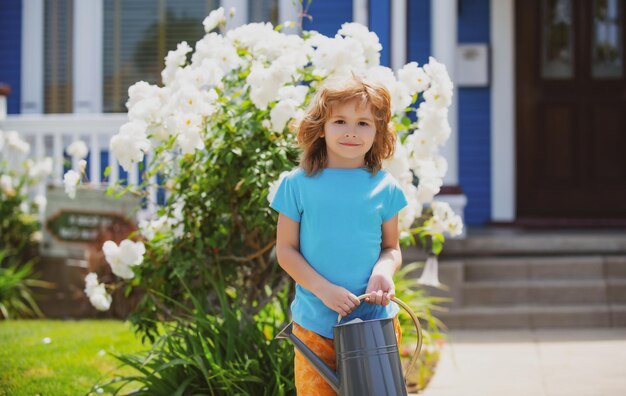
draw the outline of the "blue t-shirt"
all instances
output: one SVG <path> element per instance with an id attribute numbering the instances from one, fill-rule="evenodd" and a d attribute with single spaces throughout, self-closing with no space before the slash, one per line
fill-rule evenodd
<path id="1" fill-rule="evenodd" d="M 300 252 L 309 264 L 328 281 L 345 288 L 357 296 L 364 294 L 373 268 L 380 256 L 382 239 L 382 223 L 388 220 L 407 205 L 407 200 L 397 180 L 388 172 L 381 170 L 374 176 L 367 168 L 326 168 L 310 178 L 303 169 L 298 166 L 285 176 L 277 190 L 270 207 L 300 223 Z M 310 291 L 296 283 L 296 294 L 291 306 L 293 320 L 303 327 L 328 338 L 333 338 L 333 326 L 337 324 L 338 313 L 329 308 Z M 362 300 L 360 306 L 341 321 L 347 321 L 358 317 L 364 320 L 393 317 L 399 310 L 398 305 L 392 302 L 385 307 L 377 304 L 369 304 Z"/>

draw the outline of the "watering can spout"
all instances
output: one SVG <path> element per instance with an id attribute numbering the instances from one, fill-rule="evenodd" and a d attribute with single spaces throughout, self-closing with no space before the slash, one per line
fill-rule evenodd
<path id="1" fill-rule="evenodd" d="M 295 335 L 293 333 L 293 322 L 290 323 L 276 335 L 275 339 L 289 339 L 294 345 L 313 366 L 335 391 L 339 392 L 340 383 L 337 374 L 332 369 Z"/>

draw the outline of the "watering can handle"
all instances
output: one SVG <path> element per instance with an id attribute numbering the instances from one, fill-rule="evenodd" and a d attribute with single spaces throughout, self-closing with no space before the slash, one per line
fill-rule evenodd
<path id="1" fill-rule="evenodd" d="M 396 303 L 404 309 L 410 316 L 415 326 L 417 331 L 417 335 L 418 339 L 415 350 L 412 357 L 404 371 L 404 380 L 406 384 L 408 373 L 415 363 L 419 355 L 420 350 L 422 345 L 422 335 L 421 326 L 417 317 L 413 311 L 408 305 L 397 298 L 392 296 L 391 301 Z M 360 300 L 362 300 L 369 296 L 369 294 L 363 294 L 357 297 Z M 342 318 L 340 313 L 338 317 L 338 322 L 340 322 Z"/>

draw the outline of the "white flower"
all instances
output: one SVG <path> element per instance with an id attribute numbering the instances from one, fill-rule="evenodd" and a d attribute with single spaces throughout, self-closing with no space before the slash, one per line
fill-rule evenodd
<path id="1" fill-rule="evenodd" d="M 278 93 L 282 85 L 289 81 L 293 73 L 289 66 L 282 64 L 278 62 L 274 62 L 269 68 L 265 68 L 262 64 L 256 63 L 251 67 L 251 71 L 247 78 L 247 82 L 250 86 L 250 98 L 256 107 L 262 110 L 266 109 L 269 103 L 278 99 Z"/>
<path id="2" fill-rule="evenodd" d="M 29 177 L 35 181 L 39 181 L 45 178 L 52 173 L 53 167 L 53 161 L 51 157 L 48 157 L 36 162 L 30 167 L 28 171 Z"/>
<path id="3" fill-rule="evenodd" d="M 406 183 L 412 183 L 413 175 L 410 170 L 407 149 L 400 143 L 400 139 L 397 139 L 393 157 L 383 160 L 382 166 L 384 170 L 388 171 L 393 177 L 403 185 Z"/>
<path id="4" fill-rule="evenodd" d="M 205 147 L 201 136 L 200 135 L 199 130 L 193 130 L 184 130 L 177 138 L 177 142 L 181 149 L 183 154 L 193 154 L 196 149 L 201 150 Z"/>
<path id="5" fill-rule="evenodd" d="M 81 140 L 77 140 L 73 142 L 67 147 L 67 153 L 71 156 L 75 158 L 81 159 L 86 158 L 86 157 L 88 153 L 88 148 L 85 142 Z"/>
<path id="6" fill-rule="evenodd" d="M 302 105 L 305 99 L 309 89 L 303 85 L 294 86 L 290 85 L 286 85 L 288 86 L 281 87 L 278 92 L 278 95 L 281 100 L 291 100 L 296 108 Z"/>
<path id="7" fill-rule="evenodd" d="M 212 11 L 203 21 L 204 28 L 207 33 L 214 29 L 219 25 L 225 23 L 224 9 L 225 8 L 221 7 L 217 9 Z"/>
<path id="8" fill-rule="evenodd" d="M 463 224 L 462 220 L 460 216 L 455 214 L 447 223 L 445 230 L 445 232 L 449 233 L 449 235 L 453 237 L 461 234 L 463 230 Z"/>
<path id="9" fill-rule="evenodd" d="M 78 161 L 78 166 L 80 173 L 85 173 L 87 162 L 86 164 L 86 160 L 82 159 Z"/>
<path id="10" fill-rule="evenodd" d="M 119 246 L 114 242 L 110 240 L 107 241 L 103 244 L 102 249 L 105 255 L 105 259 L 109 263 L 114 274 L 125 279 L 130 279 L 134 277 L 134 273 L 130 267 L 138 265 L 143 262 L 143 256 L 145 252 L 145 247 L 142 241 L 136 242 L 126 239 L 121 242 Z"/>
<path id="11" fill-rule="evenodd" d="M 418 67 L 417 62 L 410 62 L 403 67 L 397 72 L 399 81 L 406 86 L 411 93 L 421 92 L 427 89 L 430 83 L 430 78 L 425 72 L 422 68 Z"/>
<path id="12" fill-rule="evenodd" d="M 418 175 L 420 181 L 417 188 L 417 197 L 418 201 L 424 203 L 431 202 L 434 196 L 439 193 L 442 183 L 441 179 L 427 174 L 422 176 Z"/>
<path id="13" fill-rule="evenodd" d="M 103 284 L 99 284 L 94 292 L 89 298 L 90 302 L 96 309 L 101 311 L 105 311 L 109 309 L 112 301 L 112 297 L 106 291 Z"/>
<path id="14" fill-rule="evenodd" d="M 80 181 L 80 176 L 75 170 L 70 170 L 65 173 L 64 178 L 65 191 L 71 199 L 74 199 L 76 194 L 76 189 Z"/>
<path id="15" fill-rule="evenodd" d="M 126 103 L 126 106 L 129 111 L 139 102 L 146 99 L 159 96 L 161 88 L 155 85 L 152 85 L 144 81 L 140 81 L 128 87 L 128 92 L 129 98 Z"/>
<path id="16" fill-rule="evenodd" d="M 98 284 L 99 284 L 97 274 L 92 272 L 85 276 L 85 288 L 84 290 L 87 295 L 91 295 Z"/>
<path id="17" fill-rule="evenodd" d="M 6 146 L 11 149 L 16 151 L 21 154 L 26 155 L 30 152 L 30 144 L 27 142 L 21 139 L 17 131 L 7 131 L 4 137 Z"/>
<path id="18" fill-rule="evenodd" d="M 47 200 L 45 195 L 41 194 L 37 194 L 33 200 L 33 201 L 37 207 L 43 213 L 46 209 L 46 205 L 48 204 L 48 200 Z"/>
<path id="19" fill-rule="evenodd" d="M 269 203 L 271 204 L 280 184 L 281 184 L 283 179 L 291 172 L 289 171 L 283 171 L 279 176 L 279 178 L 270 184 L 267 198 Z"/>
<path id="20" fill-rule="evenodd" d="M 95 273 L 89 273 L 85 278 L 85 287 L 84 292 L 88 297 L 92 305 L 97 309 L 101 311 L 105 311 L 109 309 L 112 301 L 112 297 L 107 293 L 104 284 L 98 283 L 97 274 Z"/>
<path id="21" fill-rule="evenodd" d="M 463 224 L 462 223 L 462 219 L 454 213 L 450 206 L 447 202 L 433 200 L 430 205 L 433 211 L 433 215 L 426 228 L 429 232 L 446 233 L 455 236 L 459 235 L 462 231 Z"/>
<path id="22" fill-rule="evenodd" d="M 196 43 L 196 50 L 192 56 L 192 67 L 200 70 L 213 85 L 219 84 L 221 79 L 225 74 L 230 72 L 240 66 L 243 62 L 237 53 L 236 49 L 231 42 L 225 40 L 222 36 L 215 33 L 210 33 L 201 40 Z"/>
<path id="23" fill-rule="evenodd" d="M 203 121 L 201 116 L 197 114 L 181 114 L 171 116 L 168 120 L 169 129 L 175 134 L 177 134 L 177 143 L 181 148 L 183 154 L 192 154 L 196 149 L 200 150 L 204 148 L 204 142 L 200 133 L 203 126 L 202 125 Z"/>
<path id="24" fill-rule="evenodd" d="M 420 104 L 416 112 L 418 119 L 418 129 L 425 132 L 427 135 L 431 136 L 438 145 L 443 145 L 447 140 L 451 134 L 451 130 L 448 119 L 448 108 L 439 106 L 428 99 Z"/>
<path id="25" fill-rule="evenodd" d="M 42 241 L 42 233 L 40 230 L 36 230 L 31 236 L 30 240 L 33 242 L 37 243 L 41 243 Z"/>
<path id="26" fill-rule="evenodd" d="M 316 69 L 315 74 L 323 76 L 333 74 L 339 77 L 344 76 L 348 77 L 352 71 L 360 71 L 366 69 L 366 60 L 363 47 L 359 41 L 349 37 L 345 37 L 338 35 L 331 39 L 320 40 L 318 47 L 312 57 L 312 62 Z"/>
<path id="27" fill-rule="evenodd" d="M 45 337 L 42 339 L 42 343 L 47 344 L 51 343 L 51 338 L 49 337 Z"/>
<path id="28" fill-rule="evenodd" d="M 176 50 L 170 50 L 165 58 L 165 67 L 161 73 L 163 84 L 167 85 L 173 80 L 178 70 L 180 70 L 180 67 L 184 65 L 186 61 L 186 54 L 192 51 L 192 49 L 185 40 L 177 45 Z"/>
<path id="29" fill-rule="evenodd" d="M 287 122 L 290 118 L 294 116 L 296 111 L 294 102 L 290 100 L 280 100 L 272 109 L 270 113 L 271 123 L 272 130 L 279 133 L 283 131 Z"/>
<path id="30" fill-rule="evenodd" d="M 343 23 L 338 33 L 355 39 L 361 44 L 364 54 L 367 67 L 371 67 L 378 66 L 380 61 L 380 51 L 382 50 L 382 46 L 379 41 L 379 39 L 375 32 L 369 31 L 367 27 L 361 24 L 355 22 Z"/>
<path id="31" fill-rule="evenodd" d="M 450 106 L 453 93 L 453 84 L 447 72 L 446 66 L 438 62 L 432 57 L 429 58 L 429 63 L 423 66 L 425 72 L 431 79 L 430 87 L 424 93 L 424 99 L 434 105 L 441 108 Z"/>
<path id="32" fill-rule="evenodd" d="M 423 272 L 421 276 L 418 280 L 418 283 L 434 287 L 440 287 L 441 285 L 438 278 L 438 260 L 436 255 L 430 255 L 426 260 Z"/>
<path id="33" fill-rule="evenodd" d="M 146 123 L 139 121 L 131 121 L 121 126 L 119 132 L 111 138 L 110 145 L 110 149 L 125 170 L 128 171 L 131 169 L 133 162 L 139 162 L 143 160 L 144 154 L 149 150 L 151 145 L 146 136 Z"/>
<path id="34" fill-rule="evenodd" d="M 15 195 L 15 191 L 13 185 L 13 180 L 12 180 L 11 176 L 4 174 L 0 176 L 0 190 L 5 194 L 11 196 Z"/>
<path id="35" fill-rule="evenodd" d="M 391 107 L 392 113 L 402 113 L 406 107 L 410 105 L 412 99 L 411 94 L 405 85 L 397 81 L 393 72 L 390 68 L 383 66 L 377 66 L 372 68 L 368 69 L 366 77 L 369 81 L 380 84 L 387 88 L 391 97 Z"/>

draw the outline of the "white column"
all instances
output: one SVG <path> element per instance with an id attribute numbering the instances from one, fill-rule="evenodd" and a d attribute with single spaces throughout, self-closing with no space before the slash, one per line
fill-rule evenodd
<path id="1" fill-rule="evenodd" d="M 301 7 L 300 2 L 295 2 L 292 0 L 278 0 L 279 14 L 278 20 L 278 24 L 282 24 L 288 21 L 296 23 L 300 22 L 299 21 L 299 15 L 301 11 Z M 297 27 L 283 27 L 282 32 L 288 34 L 299 34 L 301 29 Z"/>
<path id="2" fill-rule="evenodd" d="M 226 24 L 227 29 L 231 29 L 248 23 L 248 4 L 247 0 L 221 0 L 221 6 L 224 7 L 226 17 L 227 25 Z M 235 9 L 235 14 L 233 18 L 230 18 L 230 10 L 234 7 Z"/>
<path id="3" fill-rule="evenodd" d="M 88 1 L 74 1 L 73 49 L 73 105 L 74 113 L 98 113 L 102 112 L 103 58 L 103 0 L 92 0 Z"/>
<path id="4" fill-rule="evenodd" d="M 395 0 L 391 2 L 391 19 L 390 23 L 391 27 L 391 68 L 396 71 L 405 65 L 407 59 L 406 55 L 407 25 L 407 5 L 406 0 Z"/>
<path id="5" fill-rule="evenodd" d="M 353 0 L 353 21 L 361 24 L 365 26 L 369 26 L 368 0 Z"/>
<path id="6" fill-rule="evenodd" d="M 21 61 L 21 113 L 32 113 L 39 114 L 43 113 L 44 104 L 44 0 L 28 0 L 22 2 L 22 28 Z"/>
<path id="7" fill-rule="evenodd" d="M 516 172 L 515 141 L 515 73 L 514 52 L 515 48 L 514 29 L 514 0 L 491 0 L 491 29 L 492 57 L 493 67 L 491 89 L 491 191 L 492 210 L 491 217 L 493 221 L 514 221 L 516 204 L 515 178 Z"/>
<path id="8" fill-rule="evenodd" d="M 448 163 L 448 171 L 443 180 L 444 185 L 458 185 L 458 90 L 456 86 L 455 78 L 457 38 L 457 0 L 437 0 L 431 2 L 431 33 L 432 53 L 434 58 L 445 65 L 450 76 L 454 84 L 454 92 L 448 116 L 451 128 L 451 134 L 446 144 L 442 149 L 442 154 L 446 159 Z"/>

